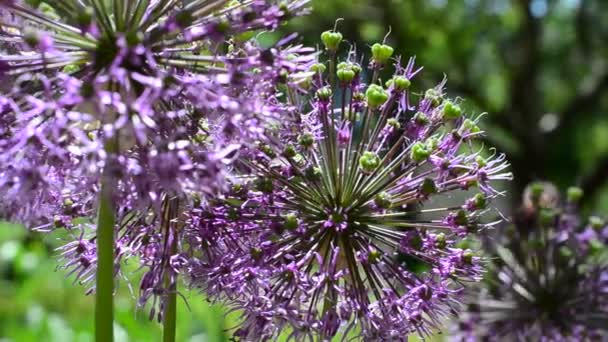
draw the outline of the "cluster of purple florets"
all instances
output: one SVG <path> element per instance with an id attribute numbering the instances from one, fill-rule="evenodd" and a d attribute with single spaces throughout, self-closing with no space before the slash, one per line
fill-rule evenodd
<path id="1" fill-rule="evenodd" d="M 443 317 L 458 309 L 458 299 L 464 283 L 479 280 L 482 274 L 481 259 L 472 250 L 459 248 L 458 243 L 468 236 L 473 236 L 496 223 L 484 221 L 490 200 L 500 194 L 492 185 L 495 181 L 511 179 L 503 156 L 482 156 L 473 143 L 482 134 L 475 119 L 467 118 L 458 103 L 446 97 L 443 83 L 419 95 L 411 83 L 421 69 L 415 69 L 413 58 L 404 66 L 392 58 L 392 48 L 383 44 L 374 45 L 369 68 L 362 67 L 353 52 L 343 61 L 336 59 L 337 47 L 324 39 L 327 60 L 310 64 L 308 71 L 290 76 L 277 96 L 285 95 L 286 100 L 276 103 L 284 112 L 279 121 L 270 120 L 265 130 L 265 139 L 242 151 L 234 166 L 239 175 L 230 181 L 230 190 L 213 200 L 208 207 L 190 212 L 185 235 L 189 245 L 199 247 L 188 267 L 190 280 L 212 297 L 228 303 L 243 312 L 244 318 L 235 335 L 245 340 L 272 339 L 286 332 L 297 340 L 317 338 L 327 340 L 354 331 L 369 340 L 400 340 L 412 332 L 425 336 L 440 325 Z M 448 207 L 436 205 L 433 199 L 469 190 L 470 197 Z M 378 75 L 384 68 L 395 72 L 389 80 L 381 83 Z M 340 33 L 329 31 L 333 37 Z"/>
<path id="2" fill-rule="evenodd" d="M 132 3 L 130 21 L 109 24 L 104 10 L 88 8 L 78 1 L 69 1 L 60 6 L 33 9 L 19 1 L 2 1 L 0 16 L 4 44 L 0 59 L 0 76 L 4 83 L 0 103 L 0 218 L 17 221 L 39 230 L 67 229 L 75 239 L 61 249 L 64 266 L 83 283 L 94 279 L 96 264 L 95 225 L 91 223 L 96 217 L 102 180 L 110 193 L 116 224 L 115 260 L 117 277 L 125 276 L 120 271 L 122 260 L 135 256 L 147 271 L 141 284 L 141 299 L 166 292 L 165 273 L 175 276 L 181 258 L 180 230 L 175 224 L 181 213 L 205 204 L 208 199 L 225 189 L 228 169 L 240 148 L 263 133 L 260 127 L 267 119 L 279 115 L 265 97 L 274 91 L 277 70 L 299 72 L 298 63 L 286 63 L 277 49 L 263 49 L 249 41 L 227 40 L 231 37 L 257 30 L 272 30 L 289 17 L 304 10 L 305 1 L 276 2 L 255 0 L 246 3 L 192 1 L 185 5 L 160 1 L 140 1 Z"/>
<path id="3" fill-rule="evenodd" d="M 522 207 L 515 217 L 514 224 L 484 243 L 490 261 L 484 281 L 475 288 L 467 302 L 467 310 L 461 317 L 458 336 L 464 341 L 490 340 L 545 341 L 604 341 L 607 337 L 605 331 L 608 314 L 608 272 L 606 248 L 608 241 L 608 224 L 598 216 L 582 217 L 578 204 L 583 192 L 578 188 L 569 188 L 566 201 L 560 200 L 558 190 L 549 183 L 534 183 L 528 187 Z"/>
<path id="4" fill-rule="evenodd" d="M 130 278 L 120 270 L 124 260 L 133 257 L 146 271 L 140 283 L 139 305 L 151 302 L 150 316 L 161 319 L 164 298 L 176 289 L 178 275 L 210 296 L 242 311 L 244 319 L 233 335 L 245 341 L 271 339 L 287 331 L 293 338 L 327 339 L 356 333 L 370 340 L 403 340 L 410 333 L 425 335 L 441 325 L 441 318 L 457 310 L 464 283 L 479 280 L 483 271 L 479 256 L 473 250 L 460 248 L 459 242 L 496 224 L 485 219 L 490 213 L 489 201 L 500 194 L 494 182 L 511 179 L 504 156 L 486 152 L 476 141 L 482 135 L 477 118 L 466 116 L 459 100 L 448 99 L 444 82 L 428 90 L 418 89 L 411 83 L 421 70 L 410 59 L 404 66 L 388 44 L 372 45 L 370 63 L 363 67 L 353 51 L 339 61 L 340 32 L 328 31 L 323 34 L 324 53 L 298 45 L 290 45 L 291 37 L 266 50 L 242 35 L 259 30 L 269 30 L 302 11 L 306 1 L 207 2 L 197 0 L 169 7 L 167 1 L 136 1 L 131 20 L 121 21 L 72 0 L 54 8 L 55 19 L 18 1 L 1 1 L 1 32 L 7 43 L 0 55 L 0 77 L 11 82 L 0 98 L 0 217 L 47 231 L 66 229 L 74 239 L 59 249 L 64 268 L 84 284 L 96 278 L 96 218 L 101 192 L 109 194 L 115 223 L 115 277 Z M 379 75 L 387 70 L 394 74 L 385 81 Z M 461 201 L 450 198 L 462 191 Z"/>

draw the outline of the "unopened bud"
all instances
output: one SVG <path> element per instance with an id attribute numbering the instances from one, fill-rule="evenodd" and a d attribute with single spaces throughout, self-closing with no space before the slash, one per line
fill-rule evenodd
<path id="1" fill-rule="evenodd" d="M 373 60 L 377 63 L 381 65 L 385 64 L 393 54 L 394 50 L 391 46 L 383 44 L 377 43 L 375 43 L 371 48 Z"/>
<path id="2" fill-rule="evenodd" d="M 359 165 L 361 169 L 365 172 L 372 172 L 376 170 L 379 166 L 380 164 L 380 159 L 376 153 L 369 151 L 365 151 L 359 160 Z"/>
<path id="3" fill-rule="evenodd" d="M 337 49 L 343 38 L 342 34 L 340 32 L 330 31 L 326 31 L 321 34 L 321 39 L 325 47 L 328 51 L 335 52 Z"/>

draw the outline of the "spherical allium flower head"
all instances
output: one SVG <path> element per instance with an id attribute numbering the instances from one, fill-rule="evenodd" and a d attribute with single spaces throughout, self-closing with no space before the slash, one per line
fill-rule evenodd
<path id="1" fill-rule="evenodd" d="M 604 220 L 597 217 L 581 218 L 577 205 L 583 193 L 579 188 L 569 188 L 566 201 L 560 201 L 556 188 L 548 183 L 534 183 L 528 187 L 524 195 L 524 204 L 514 219 L 515 224 L 494 238 L 485 241 L 487 251 L 491 256 L 490 270 L 467 304 L 468 310 L 461 320 L 458 339 L 469 341 L 485 340 L 542 341 L 598 341 L 607 339 L 608 317 L 608 266 L 606 251 L 608 239 L 608 226 Z"/>
<path id="2" fill-rule="evenodd" d="M 47 188 L 52 180 L 71 197 L 78 197 L 84 188 L 89 192 L 105 165 L 113 164 L 115 179 L 125 183 L 117 185 L 121 198 L 135 192 L 143 203 L 157 200 L 163 192 L 212 192 L 223 183 L 222 164 L 235 150 L 235 139 L 257 131 L 257 124 L 266 113 L 260 100 L 274 72 L 261 57 L 265 51 L 252 46 L 245 35 L 254 30 L 271 29 L 290 16 L 300 12 L 306 1 L 275 2 L 259 0 L 242 3 L 226 1 L 191 1 L 186 4 L 177 0 L 109 2 L 71 0 L 42 5 L 36 10 L 18 0 L 0 3 L 4 15 L 0 17 L 3 40 L 21 48 L 0 53 L 0 77 L 12 84 L 0 97 L 0 177 L 4 192 L 22 193 Z M 40 223 L 18 208 L 29 208 L 28 202 L 33 196 L 19 196 L 11 199 L 13 206 L 0 211 L 13 214 L 5 218 Z M 47 168 L 50 174 L 63 174 L 56 177 L 39 177 L 37 184 L 22 183 L 20 171 L 33 174 L 38 170 L 22 170 L 28 165 Z M 55 198 L 59 195 L 41 191 L 34 202 L 62 203 Z M 229 45 L 225 41 L 234 36 Z"/>
<path id="3" fill-rule="evenodd" d="M 289 75 L 290 82 L 279 88 L 285 117 L 267 128 L 267 139 L 241 155 L 236 173 L 240 175 L 225 198 L 214 202 L 212 210 L 191 213 L 186 233 L 190 246 L 201 246 L 202 255 L 190 263 L 192 281 L 219 298 L 227 298 L 245 317 L 235 336 L 246 341 L 272 339 L 287 329 L 295 339 L 325 340 L 357 331 L 368 340 L 405 340 L 409 333 L 424 335 L 440 325 L 441 318 L 457 308 L 462 283 L 479 279 L 483 270 L 474 251 L 458 248 L 459 241 L 492 225 L 482 219 L 490 200 L 499 194 L 493 186 L 495 181 L 511 179 L 504 156 L 485 157 L 473 150 L 475 139 L 482 135 L 475 118 L 467 118 L 458 100 L 447 99 L 443 83 L 419 95 L 411 83 L 420 70 L 415 68 L 413 58 L 403 67 L 398 59 L 391 60 L 392 48 L 384 44 L 372 50 L 372 61 L 367 69 L 357 63 L 353 52 L 343 61 L 335 60 L 342 35 L 331 32 L 322 36 L 330 61 L 311 65 L 309 72 Z M 471 190 L 469 199 L 446 207 L 438 204 L 462 190 Z M 394 75 L 385 83 L 378 78 L 380 69 L 394 67 Z M 368 71 L 373 75 L 367 84 L 364 76 Z"/>
<path id="4" fill-rule="evenodd" d="M 198 207 L 210 196 L 223 189 L 227 175 L 226 165 L 234 159 L 240 146 L 262 133 L 259 125 L 279 113 L 265 100 L 277 81 L 277 70 L 287 73 L 297 72 L 306 65 L 302 58 L 289 62 L 280 46 L 264 50 L 249 39 L 256 31 L 273 29 L 290 17 L 303 11 L 306 0 L 283 1 L 257 0 L 243 2 L 223 0 L 144 0 L 122 1 L 76 0 L 47 2 L 35 10 L 19 0 L 0 1 L 0 32 L 3 44 L 0 54 L 0 77 L 5 83 L 0 99 L 0 192 L 0 218 L 21 222 L 44 230 L 67 227 L 75 239 L 60 249 L 66 266 L 82 282 L 93 280 L 97 266 L 96 247 L 98 227 L 88 224 L 74 224 L 74 218 L 95 218 L 103 196 L 108 203 L 116 237 L 114 249 L 116 276 L 120 276 L 120 261 L 134 255 L 147 270 L 140 287 L 142 300 L 165 293 L 175 286 L 174 279 L 183 260 L 180 239 L 180 215 L 190 207 Z"/>

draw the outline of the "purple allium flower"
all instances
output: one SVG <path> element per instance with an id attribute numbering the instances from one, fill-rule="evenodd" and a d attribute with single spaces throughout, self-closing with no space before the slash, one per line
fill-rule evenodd
<path id="1" fill-rule="evenodd" d="M 473 149 L 473 141 L 482 134 L 474 118 L 466 118 L 458 102 L 445 97 L 444 82 L 420 96 L 409 84 L 419 73 L 412 58 L 404 67 L 397 59 L 391 61 L 392 49 L 385 45 L 372 48 L 371 81 L 366 85 L 363 70 L 353 52 L 343 61 L 336 60 L 341 34 L 329 31 L 322 36 L 329 55 L 329 62 L 312 64 L 308 72 L 287 74 L 275 105 L 285 112 L 281 120 L 266 127 L 267 139 L 243 152 L 237 163 L 232 188 L 222 199 L 214 200 L 210 210 L 191 211 L 186 231 L 187 244 L 200 250 L 199 257 L 190 261 L 190 274 L 193 282 L 216 298 L 225 299 L 245 315 L 234 336 L 245 341 L 272 340 L 287 330 L 295 340 L 326 340 L 358 331 L 366 340 L 404 340 L 410 332 L 425 336 L 440 325 L 441 318 L 457 309 L 463 282 L 479 280 L 482 273 L 480 258 L 472 251 L 459 248 L 458 242 L 495 224 L 483 221 L 489 200 L 500 194 L 493 186 L 494 181 L 511 179 L 504 156 L 484 157 Z M 479 189 L 470 199 L 448 206 L 437 203 L 460 191 Z M 394 75 L 383 87 L 378 77 L 380 69 L 394 66 Z"/>
<path id="2" fill-rule="evenodd" d="M 569 188 L 567 200 L 560 204 L 559 193 L 551 183 L 534 183 L 527 188 L 521 210 L 514 216 L 514 224 L 502 233 L 484 242 L 485 248 L 490 256 L 490 268 L 483 282 L 472 292 L 467 304 L 468 310 L 461 318 L 457 340 L 522 341 L 605 341 L 608 337 L 608 263 L 606 257 L 606 244 L 608 240 L 608 226 L 605 221 L 597 217 L 581 218 L 577 204 L 583 193 L 579 188 Z"/>
<path id="3" fill-rule="evenodd" d="M 273 91 L 279 71 L 287 73 L 301 71 L 300 61 L 288 61 L 279 46 L 269 50 L 261 49 L 242 35 L 259 30 L 275 29 L 282 21 L 303 11 L 306 0 L 283 1 L 257 0 L 244 2 L 216 1 L 139 0 L 106 2 L 73 0 L 56 2 L 36 10 L 17 0 L 0 2 L 0 33 L 4 45 L 0 51 L 0 78 L 5 82 L 0 101 L 0 218 L 24 223 L 42 230 L 67 227 L 75 238 L 60 249 L 67 268 L 83 283 L 94 279 L 96 263 L 96 226 L 89 224 L 74 224 L 76 218 L 95 218 L 100 204 L 100 192 L 106 193 L 115 219 L 115 275 L 121 276 L 120 261 L 135 255 L 147 270 L 140 287 L 142 305 L 148 298 L 174 290 L 177 271 L 184 263 L 180 224 L 181 213 L 201 204 L 226 186 L 227 167 L 236 157 L 241 146 L 258 137 L 266 120 L 281 113 L 265 100 L 269 91 Z"/>
<path id="4" fill-rule="evenodd" d="M 109 157 L 116 166 L 116 179 L 129 182 L 117 190 L 122 198 L 136 191 L 140 202 L 155 201 L 163 191 L 213 193 L 223 182 L 222 165 L 227 156 L 235 151 L 234 141 L 241 143 L 242 134 L 254 135 L 263 116 L 268 114 L 260 100 L 272 71 L 260 57 L 264 52 L 247 42 L 233 42 L 230 54 L 223 53 L 228 36 L 252 30 L 273 28 L 287 16 L 299 12 L 305 1 L 296 1 L 275 5 L 268 1 L 253 1 L 245 5 L 223 2 L 191 1 L 186 6 L 177 1 L 136 1 L 128 6 L 104 9 L 84 7 L 81 1 L 71 1 L 52 7 L 54 16 L 32 9 L 18 1 L 2 2 L 3 9 L 22 19 L 2 23 L 13 28 L 2 32 L 3 37 L 21 44 L 22 50 L 12 54 L 0 54 L 0 70 L 14 85 L 0 97 L 1 120 L 0 125 L 0 178 L 14 190 L 24 183 L 13 181 L 16 176 L 3 171 L 15 166 L 21 170 L 24 163 L 35 168 L 46 167 L 52 175 L 55 169 L 63 169 L 65 174 L 55 181 L 72 193 L 84 190 L 63 183 L 64 179 L 89 178 L 100 173 Z M 31 208 L 27 201 L 40 199 L 33 196 L 10 197 L 16 207 Z M 39 223 L 20 210 L 0 209 L 12 213 L 8 218 Z M 199 144 L 203 140 L 214 143 L 205 149 Z M 90 191 L 90 184 L 84 184 L 86 191 Z"/>

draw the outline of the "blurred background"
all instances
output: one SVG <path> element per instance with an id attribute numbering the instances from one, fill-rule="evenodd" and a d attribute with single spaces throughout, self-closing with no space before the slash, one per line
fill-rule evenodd
<path id="1" fill-rule="evenodd" d="M 608 212 L 608 0 L 314 0 L 311 16 L 294 20 L 282 33 L 298 31 L 303 42 L 313 46 L 318 44 L 321 32 L 333 28 L 336 18 L 345 18 L 337 25 L 348 43 L 367 55 L 370 45 L 383 40 L 390 28 L 387 42 L 403 57 L 416 56 L 417 64 L 425 67 L 415 84 L 422 90 L 448 77 L 448 95 L 465 98 L 464 107 L 473 113 L 488 112 L 481 125 L 487 132 L 487 143 L 508 154 L 515 178 L 506 201 L 506 212 L 515 209 L 525 185 L 534 180 L 551 180 L 563 189 L 569 185 L 579 185 L 585 190 L 584 205 L 587 212 Z M 56 270 L 55 248 L 62 244 L 62 236 L 30 234 L 19 226 L 0 224 L 0 341 L 93 341 L 93 297 L 84 296 L 85 289 L 72 283 L 62 270 Z M 178 315 L 178 341 L 227 341 L 229 336 L 223 331 L 233 325 L 235 317 L 227 316 L 221 307 L 208 304 L 199 295 L 182 289 L 190 307 L 180 300 Z M 147 311 L 135 312 L 128 285 L 121 284 L 116 311 L 117 341 L 160 341 L 160 325 L 147 320 Z"/>

